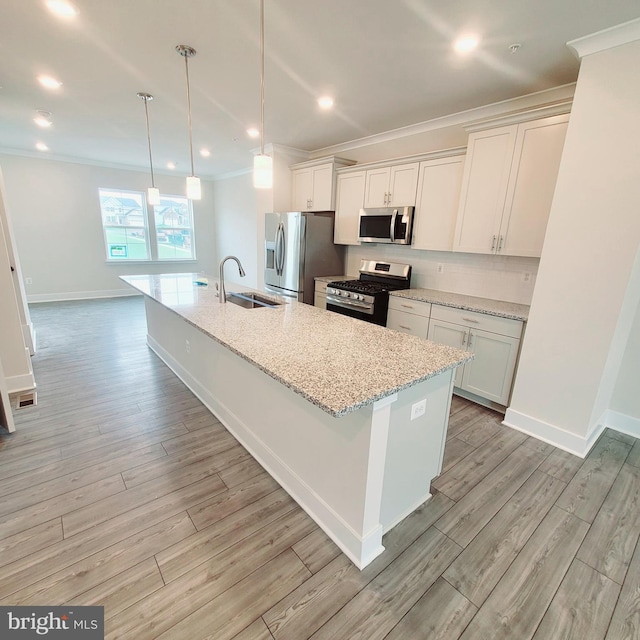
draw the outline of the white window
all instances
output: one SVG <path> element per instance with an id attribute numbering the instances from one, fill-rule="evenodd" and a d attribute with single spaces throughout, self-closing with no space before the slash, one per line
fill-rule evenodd
<path id="1" fill-rule="evenodd" d="M 193 216 L 191 202 L 184 196 L 160 195 L 160 204 L 153 207 L 148 207 L 144 192 L 104 189 L 100 188 L 99 195 L 107 260 L 116 262 L 133 260 L 151 261 L 195 260 L 195 250 Z"/>

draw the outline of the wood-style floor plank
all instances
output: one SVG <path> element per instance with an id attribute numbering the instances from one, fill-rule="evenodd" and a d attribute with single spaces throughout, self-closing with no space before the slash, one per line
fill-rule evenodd
<path id="1" fill-rule="evenodd" d="M 462 640 L 476 640 L 480 638 L 491 638 L 497 640 L 528 640 L 532 638 L 588 529 L 587 523 L 563 510 L 553 507 L 508 570 L 461 636 Z"/>
<path id="2" fill-rule="evenodd" d="M 371 640 L 570 639 L 640 640 L 640 506 L 639 501 L 640 441 L 608 428 L 585 460 L 501 425 L 502 415 L 457 396 L 452 398 L 443 472 L 434 482 L 434 496 L 383 537 L 384 552 L 360 572 L 147 346 L 143 298 L 35 304 L 31 318 L 38 332 L 38 351 L 32 359 L 38 386 L 38 405 L 15 410 L 16 434 L 0 433 L 0 605 L 33 604 L 104 605 L 107 638 L 122 640 L 191 639 L 232 640 Z"/>
<path id="3" fill-rule="evenodd" d="M 604 640 L 605 635 L 620 591 L 620 586 L 597 571 L 578 560 L 574 560 L 537 630 L 533 640 L 547 640 L 551 637 L 555 640 Z"/>
<path id="4" fill-rule="evenodd" d="M 640 468 L 624 464 L 594 521 L 584 542 L 577 555 L 579 559 L 621 585 L 625 577 L 640 534 Z"/>

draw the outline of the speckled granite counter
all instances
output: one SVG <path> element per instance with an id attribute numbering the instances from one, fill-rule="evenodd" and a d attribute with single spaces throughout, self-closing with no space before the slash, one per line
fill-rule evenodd
<path id="1" fill-rule="evenodd" d="M 198 329 L 331 415 L 339 417 L 462 364 L 471 358 L 472 354 L 451 347 L 440 345 L 297 302 L 289 302 L 276 308 L 245 309 L 231 303 L 219 304 L 214 287 L 215 279 L 210 278 L 208 287 L 193 285 L 197 274 L 123 275 L 123 281 L 176 313 Z M 251 289 L 226 283 L 227 291 L 246 291 Z"/>
<path id="2" fill-rule="evenodd" d="M 399 297 L 472 311 L 523 321 L 527 321 L 529 313 L 529 306 L 520 304 L 507 302 L 428 289 L 415 288 L 406 290 L 395 291 L 391 295 Z"/>

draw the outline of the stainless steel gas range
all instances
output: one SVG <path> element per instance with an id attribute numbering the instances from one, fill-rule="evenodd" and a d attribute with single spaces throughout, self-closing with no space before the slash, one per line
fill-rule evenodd
<path id="1" fill-rule="evenodd" d="M 328 283 L 326 290 L 326 308 L 331 311 L 384 326 L 386 323 L 390 291 L 410 288 L 411 272 L 411 266 L 403 264 L 369 260 L 361 260 L 358 280 L 337 281 Z"/>

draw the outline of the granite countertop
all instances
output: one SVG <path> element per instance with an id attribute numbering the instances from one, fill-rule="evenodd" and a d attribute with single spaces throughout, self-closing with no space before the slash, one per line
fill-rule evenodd
<path id="1" fill-rule="evenodd" d="M 393 296 L 458 308 L 516 320 L 527 321 L 530 307 L 526 305 L 452 293 L 429 289 L 410 289 L 391 292 Z"/>
<path id="2" fill-rule="evenodd" d="M 313 279 L 316 281 L 325 282 L 329 283 L 329 282 L 349 280 L 357 279 L 359 276 L 351 276 L 342 274 L 344 275 L 324 276 L 318 276 Z"/>
<path id="3" fill-rule="evenodd" d="M 294 301 L 289 301 L 275 308 L 245 309 L 231 303 L 220 304 L 215 289 L 216 278 L 208 278 L 209 285 L 201 286 L 193 284 L 198 273 L 120 276 L 124 282 L 176 313 L 192 325 L 326 412 L 337 418 L 455 367 L 471 359 L 473 354 Z M 228 292 L 252 290 L 233 283 L 224 283 Z"/>

